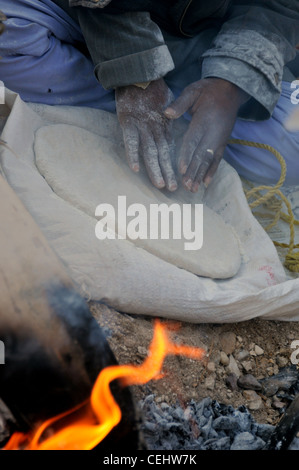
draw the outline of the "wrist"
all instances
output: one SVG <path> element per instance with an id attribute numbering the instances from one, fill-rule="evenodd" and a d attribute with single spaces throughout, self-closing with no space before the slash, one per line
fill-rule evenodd
<path id="1" fill-rule="evenodd" d="M 221 89 L 222 92 L 228 96 L 231 101 L 232 99 L 235 104 L 236 104 L 238 108 L 245 103 L 250 99 L 250 95 L 237 85 L 236 84 L 225 79 L 220 78 L 216 78 L 210 77 L 212 78 L 207 78 L 208 80 L 212 80 L 219 83 L 217 83 L 217 88 Z"/>

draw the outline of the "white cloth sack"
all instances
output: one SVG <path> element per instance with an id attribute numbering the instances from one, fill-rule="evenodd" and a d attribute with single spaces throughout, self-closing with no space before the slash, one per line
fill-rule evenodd
<path id="1" fill-rule="evenodd" d="M 225 222 L 233 227 L 240 241 L 242 261 L 239 271 L 233 278 L 219 281 L 194 275 L 163 260 L 136 246 L 131 241 L 99 241 L 95 236 L 96 219 L 73 206 L 54 193 L 35 165 L 34 144 L 36 131 L 45 125 L 60 124 L 74 125 L 108 138 L 117 135 L 121 138 L 116 116 L 96 109 L 25 104 L 18 95 L 6 90 L 6 107 L 2 106 L 3 113 L 8 115 L 1 137 L 14 152 L 1 144 L 0 149 L 2 173 L 29 211 L 66 267 L 81 293 L 89 299 L 100 300 L 121 311 L 136 314 L 141 314 L 197 323 L 215 323 L 238 322 L 257 317 L 280 320 L 299 320 L 299 279 L 288 279 L 272 241 L 251 213 L 247 203 L 239 176 L 227 163 L 222 163 L 213 181 L 204 195 L 203 202 L 222 217 Z M 72 167 L 68 176 L 72 179 Z"/>

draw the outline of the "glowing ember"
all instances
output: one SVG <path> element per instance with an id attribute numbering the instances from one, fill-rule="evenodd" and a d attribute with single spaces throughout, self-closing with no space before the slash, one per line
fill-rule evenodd
<path id="1" fill-rule="evenodd" d="M 71 410 L 46 421 L 35 432 L 26 434 L 14 433 L 4 450 L 24 449 L 29 450 L 90 450 L 100 443 L 121 420 L 121 411 L 110 390 L 110 382 L 119 378 L 124 386 L 144 384 L 153 379 L 158 380 L 161 376 L 161 371 L 164 359 L 168 354 L 183 355 L 195 359 L 200 359 L 206 354 L 204 350 L 187 346 L 174 344 L 169 338 L 167 327 L 156 320 L 153 339 L 149 348 L 149 355 L 142 365 L 138 366 L 131 365 L 111 366 L 102 370 L 95 383 L 89 401 Z"/>

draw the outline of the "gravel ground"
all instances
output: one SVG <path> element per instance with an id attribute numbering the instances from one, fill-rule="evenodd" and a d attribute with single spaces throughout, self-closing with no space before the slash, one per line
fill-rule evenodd
<path id="1" fill-rule="evenodd" d="M 197 324 L 176 323 L 172 333 L 172 338 L 174 342 L 202 348 L 206 351 L 205 356 L 199 361 L 180 356 L 168 356 L 164 362 L 162 378 L 150 382 L 143 386 L 132 386 L 131 390 L 137 406 L 142 412 L 144 422 L 143 431 L 149 449 L 190 449 L 227 450 L 242 449 L 255 450 L 264 449 L 271 433 L 284 415 L 285 410 L 299 391 L 299 369 L 292 359 L 292 353 L 296 353 L 291 344 L 299 338 L 299 322 L 277 322 L 257 319 L 236 324 Z M 118 312 L 104 305 L 92 302 L 90 306 L 90 310 L 106 335 L 111 348 L 120 364 L 141 364 L 147 356 L 149 347 L 153 334 L 153 318 L 130 315 Z M 0 443 L 8 437 L 11 418 L 0 403 Z M 293 448 L 299 448 L 299 439 L 294 441 Z"/>
<path id="2" fill-rule="evenodd" d="M 170 356 L 165 360 L 163 372 L 165 376 L 160 380 L 150 382 L 144 386 L 132 387 L 133 394 L 138 402 L 153 394 L 157 403 L 165 402 L 169 405 L 174 405 L 179 401 L 182 407 L 187 407 L 191 400 L 198 402 L 207 397 L 220 403 L 238 408 L 244 404 L 257 422 L 273 425 L 278 423 L 288 404 L 292 398 L 290 388 L 297 380 L 297 366 L 292 364 L 291 356 L 295 351 L 290 345 L 299 338 L 299 322 L 278 322 L 257 319 L 236 324 L 210 325 L 180 324 L 180 330 L 173 332 L 173 341 L 206 349 L 206 355 L 203 360 L 198 361 L 179 356 Z M 93 314 L 105 332 L 111 347 L 119 363 L 141 364 L 146 357 L 153 331 L 153 319 L 119 313 L 103 305 L 92 303 L 90 307 Z M 287 375 L 276 388 L 274 376 L 291 367 L 291 377 Z M 266 391 L 260 387 L 260 383 L 273 378 Z"/>

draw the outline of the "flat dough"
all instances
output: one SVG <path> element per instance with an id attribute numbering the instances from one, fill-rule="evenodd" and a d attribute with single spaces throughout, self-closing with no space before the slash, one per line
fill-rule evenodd
<path id="1" fill-rule="evenodd" d="M 190 193 L 181 188 L 174 193 L 158 190 L 151 184 L 144 169 L 137 175 L 130 170 L 126 161 L 123 147 L 105 138 L 78 127 L 62 124 L 42 127 L 36 132 L 34 148 L 37 168 L 57 196 L 94 218 L 96 227 L 95 208 L 102 203 L 107 203 L 117 208 L 118 196 L 127 196 L 127 206 L 136 203 L 143 204 L 149 212 L 149 204 L 197 203 L 201 203 L 199 195 Z M 185 239 L 154 240 L 146 239 L 132 241 L 135 245 L 172 264 L 198 275 L 213 278 L 223 279 L 232 277 L 238 272 L 241 262 L 241 258 L 238 241 L 231 227 L 225 223 L 220 216 L 204 205 L 203 210 L 203 245 L 201 249 L 196 251 L 186 251 L 184 247 Z"/>

